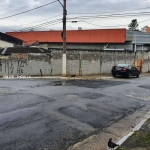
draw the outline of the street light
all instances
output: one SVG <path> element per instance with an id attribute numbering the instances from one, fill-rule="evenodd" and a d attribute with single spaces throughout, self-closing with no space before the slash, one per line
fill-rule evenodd
<path id="1" fill-rule="evenodd" d="M 63 9 L 63 36 L 62 34 L 63 38 L 62 36 L 63 40 L 63 49 L 62 64 L 62 76 L 66 76 L 66 17 L 67 13 L 66 6 L 66 0 L 63 0 L 64 3 L 62 4 L 60 1 L 60 0 L 57 1 L 62 5 Z"/>

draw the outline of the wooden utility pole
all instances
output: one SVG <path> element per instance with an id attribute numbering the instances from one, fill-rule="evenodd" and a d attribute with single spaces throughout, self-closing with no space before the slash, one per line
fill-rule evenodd
<path id="1" fill-rule="evenodd" d="M 66 0 L 64 0 L 63 14 L 63 54 L 66 54 L 66 14 L 67 16 L 66 7 Z"/>

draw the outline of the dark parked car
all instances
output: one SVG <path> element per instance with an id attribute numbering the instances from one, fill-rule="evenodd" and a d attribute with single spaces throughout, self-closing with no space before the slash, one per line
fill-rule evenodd
<path id="1" fill-rule="evenodd" d="M 135 67 L 129 64 L 116 64 L 118 65 L 113 66 L 111 72 L 114 77 L 117 75 L 121 75 L 129 78 L 132 76 L 136 76 L 138 78 L 140 74 L 139 70 Z"/>

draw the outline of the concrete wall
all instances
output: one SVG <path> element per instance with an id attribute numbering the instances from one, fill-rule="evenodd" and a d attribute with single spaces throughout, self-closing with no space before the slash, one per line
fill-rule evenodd
<path id="1" fill-rule="evenodd" d="M 13 47 L 15 46 L 11 43 L 4 41 L 0 40 L 0 47 L 4 48 L 7 47 Z"/>
<path id="2" fill-rule="evenodd" d="M 107 74 L 111 74 L 111 70 L 112 66 L 119 63 L 123 63 L 134 64 L 135 59 L 136 60 L 143 60 L 142 71 L 145 72 L 149 72 L 150 70 L 150 56 L 149 52 L 137 52 L 135 57 L 134 52 L 120 51 L 117 52 L 113 51 L 67 51 L 67 75 L 75 75 L 73 74 L 80 75 L 92 75 Z M 0 59 L 0 76 L 8 75 L 11 76 L 15 76 L 19 75 L 26 76 L 44 76 L 61 75 L 62 73 L 62 53 L 60 52 L 55 52 L 50 55 L 42 54 L 13 54 L 10 56 L 1 56 Z"/>
<path id="3" fill-rule="evenodd" d="M 150 72 L 150 58 L 149 60 L 150 56 L 150 53 L 143 53 L 144 60 L 142 61 L 144 61 L 142 67 L 142 72 Z"/>
<path id="4" fill-rule="evenodd" d="M 92 43 L 94 44 L 90 43 L 91 44 L 85 43 L 87 44 L 81 43 L 76 43 L 78 44 L 72 43 L 67 43 L 67 44 L 66 48 L 70 50 L 84 50 L 82 51 L 89 50 L 94 50 L 92 51 L 99 50 L 111 50 L 109 49 L 114 50 L 120 50 L 120 51 L 125 49 L 127 50 L 131 50 L 131 51 L 133 50 L 133 46 L 132 42 L 126 42 L 121 44 L 115 43 L 117 44 L 110 43 L 106 44 L 108 43 Z M 63 49 L 63 47 L 62 43 L 52 43 L 46 44 L 40 43 L 40 45 L 39 43 L 40 47 L 44 48 L 48 48 L 48 49 L 53 51 L 54 50 L 58 51 L 59 50 Z"/>
<path id="5" fill-rule="evenodd" d="M 82 75 L 85 75 L 90 74 L 88 75 L 97 74 L 109 74 L 111 73 L 111 69 L 113 65 L 120 63 L 128 63 L 133 64 L 134 62 L 134 53 L 132 52 L 122 52 L 106 51 L 100 52 L 88 52 L 84 54 L 81 54 L 81 58 L 82 64 L 81 62 Z"/>

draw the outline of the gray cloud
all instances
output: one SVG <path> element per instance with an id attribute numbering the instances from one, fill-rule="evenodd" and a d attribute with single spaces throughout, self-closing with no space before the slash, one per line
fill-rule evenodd
<path id="1" fill-rule="evenodd" d="M 107 0 L 103 1 L 97 0 L 81 0 L 67 0 L 67 10 L 68 14 L 67 17 L 75 17 L 80 15 L 84 15 L 81 13 L 95 13 L 112 12 L 128 10 L 131 10 L 139 8 L 146 7 L 150 6 L 150 0 L 118 0 Z M 20 15 L 2 20 L 0 20 L 0 31 L 2 32 L 9 31 L 18 30 L 35 25 L 39 24 L 37 23 L 33 23 L 33 22 L 37 22 L 41 20 L 50 18 L 59 14 L 63 14 L 63 11 L 61 6 L 58 1 L 57 3 L 52 4 L 36 10 Z M 17 0 L 1 0 L 1 3 L 0 18 L 15 14 L 24 11 L 34 8 L 39 6 L 54 1 L 52 0 L 47 0 L 49 1 L 41 0 L 21 0 L 23 1 Z M 103 19 L 99 19 L 87 20 L 97 25 L 103 25 L 107 26 L 111 25 L 113 26 L 123 24 L 129 24 L 129 23 L 132 19 L 136 18 L 140 21 L 144 20 L 149 19 L 148 16 L 137 16 L 135 17 L 125 18 L 107 19 L 109 18 Z M 89 28 L 100 28 L 100 26 L 96 26 L 80 22 L 80 23 L 76 24 L 76 25 L 69 23 L 67 23 L 67 29 L 77 29 L 79 25 L 86 29 Z M 51 26 L 44 29 L 62 29 L 62 25 L 60 22 L 60 24 L 53 26 Z M 44 21 L 39 23 L 44 23 L 44 22 L 60 18 L 62 16 Z M 139 25 L 141 27 L 146 25 L 150 22 L 146 22 Z M 147 10 L 138 10 L 138 12 L 141 11 L 149 11 L 150 9 L 145 9 Z M 68 13 L 80 13 L 78 14 L 70 14 Z M 63 4 L 63 0 L 59 0 L 62 2 Z M 24 24 L 28 24 L 29 25 L 24 25 Z M 25 7 L 22 6 L 27 6 Z"/>

